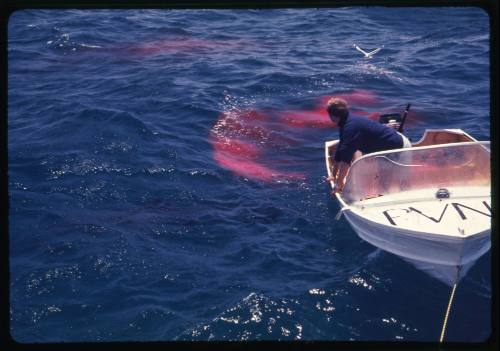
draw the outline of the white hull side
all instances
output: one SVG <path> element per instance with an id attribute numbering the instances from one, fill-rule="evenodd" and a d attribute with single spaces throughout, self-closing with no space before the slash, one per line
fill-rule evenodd
<path id="1" fill-rule="evenodd" d="M 376 223 L 365 219 L 348 210 L 343 214 L 360 238 L 381 249 L 390 252 L 399 256 L 447 284 L 453 284 L 456 279 L 457 266 L 461 266 L 459 280 L 470 269 L 476 260 L 487 252 L 491 247 L 490 234 L 490 229 L 464 238 L 430 235 L 422 232 L 414 232 Z"/>
<path id="2" fill-rule="evenodd" d="M 406 261 L 414 266 L 418 269 L 446 284 L 452 286 L 457 282 L 461 280 L 465 276 L 475 263 L 476 261 L 471 262 L 462 266 L 451 266 L 435 264 L 410 259 L 401 257 Z"/>

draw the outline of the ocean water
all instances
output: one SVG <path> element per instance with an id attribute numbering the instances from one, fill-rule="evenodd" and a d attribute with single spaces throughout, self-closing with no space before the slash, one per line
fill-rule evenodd
<path id="1" fill-rule="evenodd" d="M 479 7 L 417 8 L 351 7 L 329 9 L 217 10 L 27 10 L 12 13 L 8 23 L 8 146 L 10 335 L 20 343 L 112 341 L 286 340 L 436 342 L 439 338 L 451 288 L 400 259 L 361 240 L 344 220 L 333 219 L 340 206 L 329 194 L 324 163 L 324 142 L 338 137 L 338 131 L 329 124 L 322 109 L 328 96 L 343 95 L 358 115 L 402 111 L 408 102 L 412 104 L 404 132 L 416 142 L 427 128 L 461 128 L 479 140 L 490 140 L 489 17 Z M 447 342 L 482 342 L 491 335 L 491 254 L 482 256 L 458 286 L 446 333 Z M 352 45 L 368 50 L 382 47 L 381 51 L 367 60 Z"/>

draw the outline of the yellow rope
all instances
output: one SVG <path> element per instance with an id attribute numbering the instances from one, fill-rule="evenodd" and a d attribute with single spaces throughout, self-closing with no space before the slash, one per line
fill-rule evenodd
<path id="1" fill-rule="evenodd" d="M 442 343 L 443 342 L 446 328 L 448 319 L 452 304 L 455 292 L 457 285 L 457 283 L 455 283 L 453 287 L 446 312 L 442 330 L 440 339 L 440 343 Z"/>

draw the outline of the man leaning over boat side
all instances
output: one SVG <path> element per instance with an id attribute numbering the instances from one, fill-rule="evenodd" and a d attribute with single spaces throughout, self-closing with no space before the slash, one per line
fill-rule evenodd
<path id="1" fill-rule="evenodd" d="M 366 118 L 350 115 L 347 102 L 341 98 L 333 97 L 327 103 L 326 109 L 332 122 L 339 127 L 339 142 L 334 157 L 333 170 L 332 177 L 327 178 L 328 181 L 334 181 L 335 186 L 332 193 L 341 192 L 344 186 L 344 179 L 357 150 L 364 154 L 393 149 L 411 147 L 410 141 L 402 134 L 397 131 L 399 125 L 395 124 L 388 126 L 371 120 Z"/>

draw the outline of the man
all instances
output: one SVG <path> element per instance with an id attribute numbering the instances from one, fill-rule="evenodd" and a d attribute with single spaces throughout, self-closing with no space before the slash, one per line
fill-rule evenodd
<path id="1" fill-rule="evenodd" d="M 354 155 L 358 150 L 364 154 L 392 149 L 407 147 L 411 147 L 411 142 L 402 134 L 396 131 L 397 125 L 387 126 L 369 119 L 355 116 L 349 116 L 349 111 L 347 103 L 344 99 L 333 97 L 328 102 L 326 108 L 330 118 L 340 129 L 340 139 L 334 157 L 333 176 L 326 179 L 329 181 L 334 180 L 335 186 L 332 193 L 342 192 L 344 184 L 344 179 L 347 173 Z"/>

